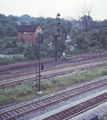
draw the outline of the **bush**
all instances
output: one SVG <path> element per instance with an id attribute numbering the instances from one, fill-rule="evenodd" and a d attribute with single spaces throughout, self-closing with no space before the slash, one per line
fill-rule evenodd
<path id="1" fill-rule="evenodd" d="M 23 56 L 15 55 L 12 57 L 14 60 L 15 61 L 21 62 L 25 61 L 25 58 Z"/>
<path id="2" fill-rule="evenodd" d="M 28 45 L 27 43 L 24 47 L 24 55 L 27 59 L 28 57 L 28 60 L 34 60 L 36 58 L 35 53 L 31 44 L 28 43 Z"/>
<path id="3" fill-rule="evenodd" d="M 0 57 L 0 65 L 2 65 L 9 64 L 14 62 L 14 59 L 11 57 L 2 57 L 4 58 Z"/>
<path id="4" fill-rule="evenodd" d="M 21 86 L 17 86 L 14 91 L 15 91 L 16 94 L 15 95 L 16 97 L 20 97 L 21 96 L 26 95 L 32 92 L 32 88 L 27 86 L 27 85 L 22 84 Z"/>
<path id="5" fill-rule="evenodd" d="M 101 75 L 104 76 L 102 75 L 107 75 L 107 70 L 103 70 L 102 72 L 101 70 Z"/>
<path id="6" fill-rule="evenodd" d="M 25 57 L 19 55 L 15 55 L 12 57 L 0 57 L 0 65 L 4 65 L 8 64 L 13 63 L 16 61 L 17 62 L 18 61 L 19 62 L 23 62 L 27 60 Z"/>
<path id="7" fill-rule="evenodd" d="M 5 104 L 3 103 L 7 103 L 11 101 L 11 99 L 8 99 L 10 98 L 4 95 L 0 95 L 0 105 Z"/>
<path id="8" fill-rule="evenodd" d="M 48 81 L 42 81 L 41 84 L 41 88 L 45 90 L 48 88 Z"/>

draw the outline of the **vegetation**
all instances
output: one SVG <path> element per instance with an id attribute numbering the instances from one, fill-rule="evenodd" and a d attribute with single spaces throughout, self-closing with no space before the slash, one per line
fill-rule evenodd
<path id="1" fill-rule="evenodd" d="M 107 28 L 103 28 L 91 30 L 90 31 L 85 33 L 86 32 L 84 32 L 80 29 L 74 28 L 73 30 L 72 28 L 72 32 L 71 36 L 72 40 L 72 44 L 74 45 L 75 49 L 74 51 L 79 52 L 87 52 L 98 51 L 100 52 L 102 50 L 107 49 Z"/>
<path id="2" fill-rule="evenodd" d="M 106 114 L 103 118 L 103 120 L 107 120 L 107 116 Z"/>
<path id="3" fill-rule="evenodd" d="M 27 60 L 28 59 L 22 56 L 16 55 L 11 56 L 13 57 L 9 56 L 11 57 L 0 57 L 0 65 L 3 65 L 6 64 L 4 65 L 16 62 L 23 62 Z"/>
<path id="4" fill-rule="evenodd" d="M 43 35 L 44 41 L 42 45 L 41 43 L 41 57 L 50 57 L 54 56 L 55 48 L 55 39 L 53 36 L 56 32 L 57 31 L 56 20 L 55 18 L 49 18 L 51 17 L 45 18 L 41 17 L 35 18 L 36 17 L 31 17 L 28 15 L 23 15 L 19 17 L 10 15 L 8 16 L 6 16 L 2 14 L 0 14 L 0 21 L 2 25 L 1 27 L 0 25 L 0 54 L 4 54 L 8 55 L 11 54 L 21 54 L 25 56 L 25 60 L 27 57 L 27 60 L 33 60 L 38 58 L 38 37 L 35 41 L 35 43 L 34 45 L 28 44 L 25 45 L 25 40 L 23 36 L 20 36 L 20 40 L 23 42 L 20 44 L 18 43 L 17 32 L 19 26 L 20 25 L 16 23 L 27 24 L 31 24 L 40 25 L 43 31 Z M 74 46 L 74 50 L 71 52 L 74 53 L 88 52 L 97 51 L 101 51 L 105 49 L 107 49 L 107 20 L 101 21 L 93 21 L 93 20 L 90 16 L 84 15 L 79 18 L 82 20 L 76 20 L 72 19 L 71 21 L 64 19 L 60 19 L 60 31 L 61 29 L 60 35 L 62 36 L 58 37 L 58 42 L 57 46 L 58 50 L 58 55 L 62 55 L 63 52 L 65 52 L 67 56 L 68 55 L 71 54 L 70 47 L 72 45 Z M 66 44 L 67 35 L 70 36 L 71 41 L 67 46 Z M 85 24 L 85 19 L 88 19 L 88 22 L 86 23 Z"/>
<path id="5" fill-rule="evenodd" d="M 45 80 L 46 81 L 42 80 L 41 81 L 41 90 L 43 91 L 43 95 L 48 94 L 52 92 L 53 92 L 64 89 L 67 87 L 71 86 L 71 85 L 76 83 L 80 83 L 92 80 L 93 79 L 100 76 L 107 75 L 107 66 L 103 66 L 105 67 L 100 67 L 100 70 L 99 67 L 91 69 L 90 69 L 83 71 L 76 71 L 76 73 L 71 75 L 67 75 L 63 77 L 57 77 Z M 23 100 L 27 99 L 36 98 L 34 97 L 38 97 L 40 96 L 36 94 L 36 92 L 38 88 L 38 81 L 34 82 L 36 81 L 28 81 L 30 82 L 25 82 L 20 85 L 16 85 L 15 87 L 9 87 L 2 89 L 0 89 L 0 105 L 6 104 L 9 103 Z"/>

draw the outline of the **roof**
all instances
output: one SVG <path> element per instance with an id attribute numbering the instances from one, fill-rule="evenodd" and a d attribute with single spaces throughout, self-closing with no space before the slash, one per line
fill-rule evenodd
<path id="1" fill-rule="evenodd" d="M 35 32 L 38 26 L 39 25 L 21 25 L 18 29 L 19 32 Z"/>

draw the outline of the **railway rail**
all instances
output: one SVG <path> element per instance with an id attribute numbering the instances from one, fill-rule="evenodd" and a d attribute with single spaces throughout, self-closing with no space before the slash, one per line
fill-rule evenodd
<path id="1" fill-rule="evenodd" d="M 107 59 L 105 58 L 101 59 L 100 59 L 88 61 L 77 63 L 72 64 L 64 65 L 58 67 L 54 67 L 50 69 L 48 68 L 44 71 L 46 72 L 42 71 L 41 72 L 41 78 L 43 78 L 43 79 L 48 77 L 52 77 L 65 74 L 71 73 L 75 71 L 76 70 L 81 70 L 86 69 L 90 67 L 94 67 L 103 65 L 107 64 Z M 25 71 L 25 75 L 24 73 L 19 74 L 21 73 L 15 74 L 17 73 L 13 73 L 16 75 L 11 74 L 13 75 L 1 76 L 0 77 L 0 87 L 3 87 L 1 88 L 17 84 L 19 84 L 24 81 L 35 80 L 39 77 L 36 76 L 39 74 L 34 72 L 36 71 L 32 71 L 27 73 Z"/>
<path id="2" fill-rule="evenodd" d="M 8 108 L 5 110 L 0 110 L 0 120 L 7 120 L 18 119 L 22 118 L 27 115 L 33 112 L 37 112 L 37 111 L 42 109 L 42 110 L 46 108 L 46 107 L 53 106 L 56 104 L 57 104 L 62 101 L 67 101 L 68 99 L 81 94 L 84 93 L 88 92 L 86 91 L 91 91 L 100 87 L 107 85 L 107 79 L 104 79 L 94 82 L 88 84 L 77 88 L 71 89 L 73 90 L 68 90 L 54 95 L 46 97 L 47 98 L 42 98 L 42 99 L 29 102 L 25 102 L 25 103 L 20 105 L 16 105 L 16 106 L 12 108 L 12 106 L 9 110 Z M 107 93 L 105 94 L 104 94 L 103 98 L 98 97 L 100 101 L 101 100 L 102 100 L 106 98 L 107 101 Z M 81 108 L 79 110 L 84 108 L 85 110 L 86 110 L 87 106 L 88 105 L 89 105 L 90 101 L 88 104 L 86 103 L 86 107 L 85 104 L 84 102 L 81 106 L 84 105 L 85 107 L 85 108 L 83 106 L 83 108 L 79 107 Z M 75 114 L 72 115 L 76 114 L 75 115 L 77 114 L 76 111 L 71 112 Z M 79 106 L 78 104 L 77 106 Z M 68 117 L 67 115 L 66 117 Z"/>
<path id="3" fill-rule="evenodd" d="M 78 115 L 82 113 L 87 111 L 88 110 L 93 108 L 99 105 L 100 104 L 101 104 L 107 101 L 107 93 L 105 93 L 103 94 L 93 98 L 81 103 L 67 109 L 58 113 L 46 118 L 42 119 L 43 120 L 69 120 L 70 118 L 74 118 L 73 117 Z"/>
<path id="4" fill-rule="evenodd" d="M 96 58 L 98 59 L 86 60 L 81 60 L 83 61 L 79 60 L 81 61 L 76 61 L 73 63 L 68 63 L 70 64 L 66 63 L 62 63 L 64 64 L 66 65 L 54 65 L 46 67 L 45 70 L 46 71 L 52 70 L 59 69 L 71 66 L 75 66 L 83 64 L 88 64 L 89 63 L 103 61 L 107 60 L 107 58 Z M 14 78 L 15 77 L 28 75 L 38 72 L 36 70 L 39 68 L 29 68 L 27 69 L 23 69 L 25 70 L 21 69 L 17 71 L 18 70 L 10 71 L 10 70 L 8 71 L 12 73 L 9 74 L 8 72 L 5 72 L 5 74 L 1 73 L 0 80 L 1 80 L 5 79 L 9 77 L 10 78 Z"/>

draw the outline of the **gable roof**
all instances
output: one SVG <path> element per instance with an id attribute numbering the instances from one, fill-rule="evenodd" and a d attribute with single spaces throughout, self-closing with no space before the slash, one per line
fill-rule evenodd
<path id="1" fill-rule="evenodd" d="M 22 25 L 18 28 L 18 32 L 35 32 L 38 26 L 39 25 Z"/>

